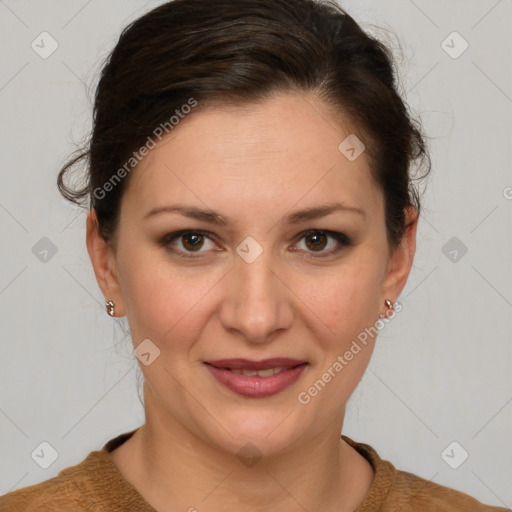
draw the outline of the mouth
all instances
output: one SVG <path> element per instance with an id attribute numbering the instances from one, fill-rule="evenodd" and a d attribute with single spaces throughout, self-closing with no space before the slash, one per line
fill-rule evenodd
<path id="1" fill-rule="evenodd" d="M 243 396 L 257 398 L 272 396 L 284 390 L 296 381 L 309 364 L 307 361 L 287 358 L 274 358 L 261 361 L 253 361 L 245 359 L 227 359 L 203 362 L 206 367 L 217 381 L 232 391 Z"/>

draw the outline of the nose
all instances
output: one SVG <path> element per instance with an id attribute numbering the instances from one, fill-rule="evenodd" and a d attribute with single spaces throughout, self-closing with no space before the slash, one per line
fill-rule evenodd
<path id="1" fill-rule="evenodd" d="M 265 251 L 254 261 L 249 263 L 242 258 L 237 256 L 232 270 L 229 275 L 220 312 L 220 321 L 226 330 L 243 337 L 249 342 L 262 344 L 272 342 L 277 332 L 282 332 L 291 327 L 294 318 L 293 295 L 276 268 L 275 262 L 272 261 L 271 251 Z"/>

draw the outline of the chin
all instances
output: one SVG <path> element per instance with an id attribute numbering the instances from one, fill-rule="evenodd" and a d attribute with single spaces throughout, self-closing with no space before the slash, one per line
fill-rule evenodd
<path id="1" fill-rule="evenodd" d="M 218 423 L 214 422 L 215 432 L 211 431 L 211 425 L 209 426 L 210 436 L 205 431 L 205 436 L 211 439 L 215 445 L 227 452 L 239 456 L 241 452 L 254 450 L 258 454 L 266 456 L 277 455 L 284 451 L 301 438 L 307 428 L 305 421 L 298 421 L 290 412 L 290 408 L 280 408 L 278 412 L 251 410 L 244 411 L 233 407 L 224 415 L 215 417 L 223 428 L 219 427 Z"/>

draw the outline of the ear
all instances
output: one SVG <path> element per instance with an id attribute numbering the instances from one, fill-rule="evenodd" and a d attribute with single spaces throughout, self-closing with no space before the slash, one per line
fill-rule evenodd
<path id="1" fill-rule="evenodd" d="M 104 240 L 99 231 L 99 225 L 95 210 L 92 208 L 87 216 L 86 227 L 86 243 L 88 251 L 93 267 L 97 282 L 105 298 L 105 302 L 113 301 L 115 305 L 115 312 L 114 316 L 125 316 L 118 276 L 116 256 L 111 244 Z"/>
<path id="2" fill-rule="evenodd" d="M 382 288 L 382 297 L 381 304 L 384 304 L 384 300 L 388 299 L 395 303 L 397 298 L 405 286 L 409 274 L 411 269 L 416 248 L 416 235 L 418 220 L 418 214 L 416 208 L 410 207 L 406 209 L 406 217 L 405 221 L 406 225 L 404 235 L 398 247 L 392 250 L 389 260 L 388 267 Z"/>

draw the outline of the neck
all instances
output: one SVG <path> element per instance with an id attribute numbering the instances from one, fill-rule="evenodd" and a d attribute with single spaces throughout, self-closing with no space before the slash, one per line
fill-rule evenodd
<path id="1" fill-rule="evenodd" d="M 349 512 L 356 509 L 369 491 L 373 477 L 373 469 L 364 458 L 340 438 L 342 418 L 338 424 L 328 426 L 322 434 L 301 442 L 299 447 L 270 457 L 243 460 L 196 436 L 174 419 L 149 413 L 155 409 L 146 403 L 146 423 L 127 441 L 112 453 L 114 462 L 150 505 L 160 512 L 236 509 L 241 512 L 252 512 L 272 509 L 281 511 L 314 510 Z"/>

